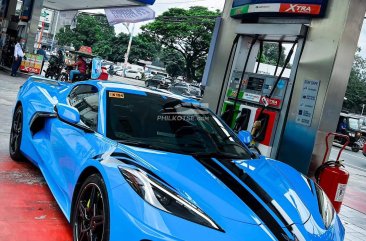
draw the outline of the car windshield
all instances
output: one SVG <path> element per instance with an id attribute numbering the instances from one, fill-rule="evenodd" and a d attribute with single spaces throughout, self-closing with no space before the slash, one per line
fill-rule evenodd
<path id="1" fill-rule="evenodd" d="M 359 130 L 359 123 L 358 119 L 353 118 L 349 118 L 349 127 L 354 130 Z"/>
<path id="2" fill-rule="evenodd" d="M 220 120 L 208 110 L 196 104 L 186 103 L 176 99 L 155 94 L 150 93 L 136 94 L 117 92 L 108 92 L 107 97 L 107 137 L 120 142 L 124 144 L 177 153 L 187 154 L 191 155 L 228 158 L 235 159 L 250 159 L 251 155 L 247 148 L 242 145 L 239 139 L 235 136 L 231 130 L 224 126 Z"/>

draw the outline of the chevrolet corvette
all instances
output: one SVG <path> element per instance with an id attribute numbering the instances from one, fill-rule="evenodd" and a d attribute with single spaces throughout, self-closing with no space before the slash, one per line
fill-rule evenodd
<path id="1" fill-rule="evenodd" d="M 247 146 L 250 135 L 246 132 L 235 133 L 217 116 L 197 101 L 169 93 L 120 83 L 109 82 L 87 81 L 72 84 L 31 76 L 20 89 L 14 108 L 9 147 L 10 156 L 16 161 L 29 160 L 40 169 L 55 199 L 72 227 L 74 240 L 109 241 L 165 241 L 169 240 L 204 241 L 328 240 L 339 241 L 344 239 L 344 227 L 325 193 L 316 183 L 284 163 L 264 157 L 251 151 Z"/>

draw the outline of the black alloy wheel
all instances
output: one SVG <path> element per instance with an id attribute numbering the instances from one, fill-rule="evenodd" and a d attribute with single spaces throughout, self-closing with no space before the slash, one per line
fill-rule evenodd
<path id="1" fill-rule="evenodd" d="M 25 159 L 23 155 L 20 150 L 21 143 L 22 139 L 22 133 L 23 115 L 22 106 L 18 105 L 14 113 L 12 123 L 10 134 L 9 146 L 9 150 L 10 156 L 13 160 L 18 161 L 22 161 Z"/>
<path id="2" fill-rule="evenodd" d="M 74 241 L 109 241 L 109 205 L 105 185 L 103 179 L 98 174 L 94 174 L 86 179 L 79 192 L 75 204 L 74 202 L 72 220 Z"/>

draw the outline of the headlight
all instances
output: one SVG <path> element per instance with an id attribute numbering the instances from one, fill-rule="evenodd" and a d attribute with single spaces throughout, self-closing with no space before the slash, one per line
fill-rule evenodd
<path id="1" fill-rule="evenodd" d="M 161 210 L 190 221 L 216 230 L 223 231 L 215 222 L 198 207 L 182 197 L 179 194 L 166 184 L 142 170 L 132 166 L 120 166 L 119 169 L 129 185 L 133 188 L 136 193 L 147 202 L 153 206 Z"/>
<path id="2" fill-rule="evenodd" d="M 355 134 L 353 133 L 349 133 L 350 138 L 351 137 L 355 137 Z"/>
<path id="3" fill-rule="evenodd" d="M 319 206 L 319 210 L 320 212 L 326 228 L 328 229 L 334 219 L 335 211 L 332 204 L 327 195 L 321 188 L 319 185 L 314 182 L 315 184 L 317 197 Z"/>

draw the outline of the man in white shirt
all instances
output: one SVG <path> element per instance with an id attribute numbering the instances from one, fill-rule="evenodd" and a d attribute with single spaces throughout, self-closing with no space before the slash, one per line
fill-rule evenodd
<path id="1" fill-rule="evenodd" d="M 14 60 L 13 62 L 11 76 L 15 77 L 24 56 L 24 53 L 22 49 L 21 44 L 24 43 L 24 40 L 20 38 L 18 38 L 14 50 Z"/>

